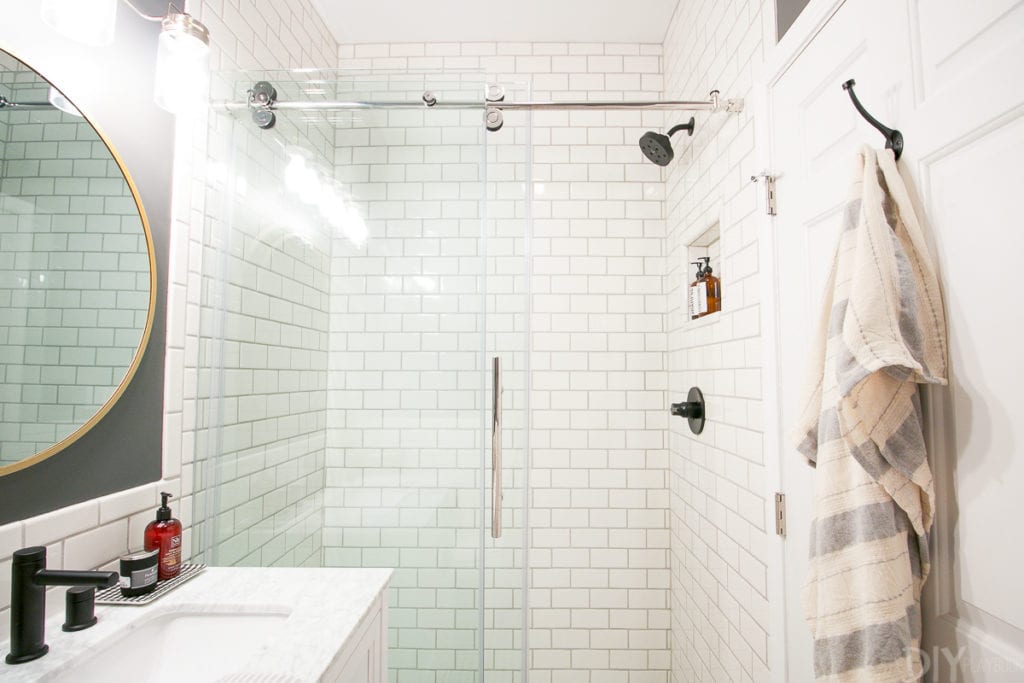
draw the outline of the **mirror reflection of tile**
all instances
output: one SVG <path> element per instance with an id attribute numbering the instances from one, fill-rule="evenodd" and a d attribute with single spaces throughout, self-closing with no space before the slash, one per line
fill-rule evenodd
<path id="1" fill-rule="evenodd" d="M 51 447 L 87 422 L 108 401 L 126 374 L 141 340 L 149 309 L 149 259 L 146 239 L 132 193 L 110 151 L 87 121 L 54 108 L 47 110 L 5 111 L 0 119 L 0 296 L 4 308 L 0 320 L 2 390 L 0 397 L 0 465 L 13 463 Z M 47 102 L 52 88 L 33 71 L 10 56 L 0 53 L 0 94 L 13 102 Z"/>

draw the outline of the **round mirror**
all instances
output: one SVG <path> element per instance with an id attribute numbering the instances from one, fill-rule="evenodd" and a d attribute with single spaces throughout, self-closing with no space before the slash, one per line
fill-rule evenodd
<path id="1" fill-rule="evenodd" d="M 0 50 L 0 475 L 16 471 L 58 452 L 84 434 L 109 411 L 131 379 L 141 359 L 152 326 L 156 293 L 156 274 L 152 236 L 134 184 L 109 142 L 55 86 L 18 59 Z"/>

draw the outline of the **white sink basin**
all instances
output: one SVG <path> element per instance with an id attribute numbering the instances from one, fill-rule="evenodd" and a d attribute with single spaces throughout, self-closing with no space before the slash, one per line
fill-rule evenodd
<path id="1" fill-rule="evenodd" d="M 288 617 L 287 613 L 211 612 L 187 609 L 157 615 L 129 629 L 123 636 L 109 639 L 96 645 L 96 649 L 77 658 L 45 680 L 54 683 L 70 682 L 81 683 L 120 681 L 141 681 L 155 683 L 216 681 L 231 674 L 244 671 L 253 654 L 279 633 Z"/>

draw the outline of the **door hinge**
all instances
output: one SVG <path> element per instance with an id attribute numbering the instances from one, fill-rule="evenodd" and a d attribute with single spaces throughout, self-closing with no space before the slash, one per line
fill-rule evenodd
<path id="1" fill-rule="evenodd" d="M 766 214 L 772 216 L 777 215 L 776 190 L 776 176 L 770 174 L 766 172 L 759 173 L 761 174 L 751 176 L 751 181 L 757 183 L 760 177 L 764 179 L 766 192 Z"/>
<path id="2" fill-rule="evenodd" d="M 786 534 L 786 522 L 785 499 L 785 494 L 778 492 L 775 495 L 775 522 L 776 534 L 784 537 Z"/>

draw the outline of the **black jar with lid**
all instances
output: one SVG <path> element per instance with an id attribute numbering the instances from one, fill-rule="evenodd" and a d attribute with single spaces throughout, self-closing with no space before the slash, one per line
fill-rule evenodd
<path id="1" fill-rule="evenodd" d="M 124 597 L 134 597 L 148 593 L 154 590 L 157 585 L 158 559 L 158 549 L 149 551 L 144 551 L 120 557 L 120 583 L 121 592 Z"/>

